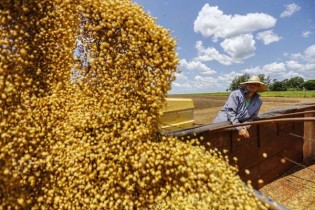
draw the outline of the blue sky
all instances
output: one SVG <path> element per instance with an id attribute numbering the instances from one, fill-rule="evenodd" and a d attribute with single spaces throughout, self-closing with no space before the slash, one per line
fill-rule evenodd
<path id="1" fill-rule="evenodd" d="M 293 1 L 279 0 L 253 0 L 249 1 L 239 0 L 177 0 L 134 0 L 137 4 L 141 5 L 146 12 L 157 19 L 158 24 L 170 30 L 172 36 L 177 40 L 177 52 L 179 56 L 181 73 L 176 75 L 176 79 L 172 84 L 171 94 L 221 92 L 227 89 L 233 78 L 246 73 L 251 75 L 264 74 L 280 81 L 297 76 L 302 77 L 306 80 L 315 79 L 315 0 L 297 0 Z"/>

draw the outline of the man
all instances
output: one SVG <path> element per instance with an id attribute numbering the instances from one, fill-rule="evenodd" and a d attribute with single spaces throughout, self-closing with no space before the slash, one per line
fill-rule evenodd
<path id="1" fill-rule="evenodd" d="M 240 89 L 232 91 L 227 101 L 214 120 L 213 123 L 223 122 L 228 121 L 235 125 L 245 122 L 251 121 L 256 118 L 260 109 L 262 102 L 260 96 L 257 92 L 262 92 L 267 90 L 267 85 L 261 82 L 259 76 L 251 76 L 247 82 L 240 83 Z M 240 126 L 235 128 L 239 131 L 239 135 L 245 138 L 249 138 L 249 133 L 246 126 Z"/>

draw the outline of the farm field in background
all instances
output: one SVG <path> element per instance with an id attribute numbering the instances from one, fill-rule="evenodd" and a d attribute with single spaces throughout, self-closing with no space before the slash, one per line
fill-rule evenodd
<path id="1" fill-rule="evenodd" d="M 296 97 L 301 98 L 315 98 L 315 90 L 311 90 L 313 91 L 268 91 L 261 93 L 261 96 L 266 97 L 285 97 L 292 98 Z"/>
<path id="2" fill-rule="evenodd" d="M 264 97 L 279 97 L 298 98 L 310 98 L 314 97 L 315 99 L 315 90 L 310 90 L 306 91 L 267 91 L 259 94 Z M 186 98 L 193 97 L 208 96 L 206 97 L 215 96 L 227 96 L 231 93 L 229 92 L 218 92 L 216 93 L 205 93 L 187 94 L 173 94 L 168 96 L 171 97 L 181 97 Z"/>
<path id="3" fill-rule="evenodd" d="M 174 94 L 167 96 L 174 98 L 190 98 L 193 100 L 195 108 L 194 111 L 194 118 L 195 124 L 199 124 L 202 125 L 211 123 L 217 114 L 222 107 L 229 96 L 230 92 L 223 92 L 221 93 L 216 93 L 194 94 Z M 299 103 L 308 103 L 312 102 L 315 103 L 315 90 L 313 91 L 281 91 L 275 92 L 267 91 L 269 92 L 260 93 L 261 97 L 263 101 L 263 104 L 261 108 L 260 113 L 274 109 L 282 106 L 286 106 Z"/>

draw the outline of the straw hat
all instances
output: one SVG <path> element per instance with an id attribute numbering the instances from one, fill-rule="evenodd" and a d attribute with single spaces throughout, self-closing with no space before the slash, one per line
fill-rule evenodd
<path id="1" fill-rule="evenodd" d="M 258 90 L 256 91 L 258 92 L 262 92 L 267 90 L 267 85 L 260 81 L 260 78 L 257 76 L 252 76 L 252 78 L 251 76 L 247 82 L 243 82 L 239 84 L 242 88 L 246 87 L 247 84 L 256 83 L 260 84 L 260 86 Z"/>

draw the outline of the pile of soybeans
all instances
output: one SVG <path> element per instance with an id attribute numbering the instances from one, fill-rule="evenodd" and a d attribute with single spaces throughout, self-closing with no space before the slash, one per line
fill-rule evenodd
<path id="1" fill-rule="evenodd" d="M 128 0 L 1 0 L 0 9 L 0 203 L 0 209 L 266 209 L 267 207 L 256 199 L 236 174 L 237 169 L 229 165 L 223 156 L 216 150 L 207 151 L 201 147 L 159 134 L 159 111 L 177 71 L 178 58 L 175 52 L 176 44 L 169 31 L 156 24 L 154 18 L 147 14 L 136 4 Z"/>

